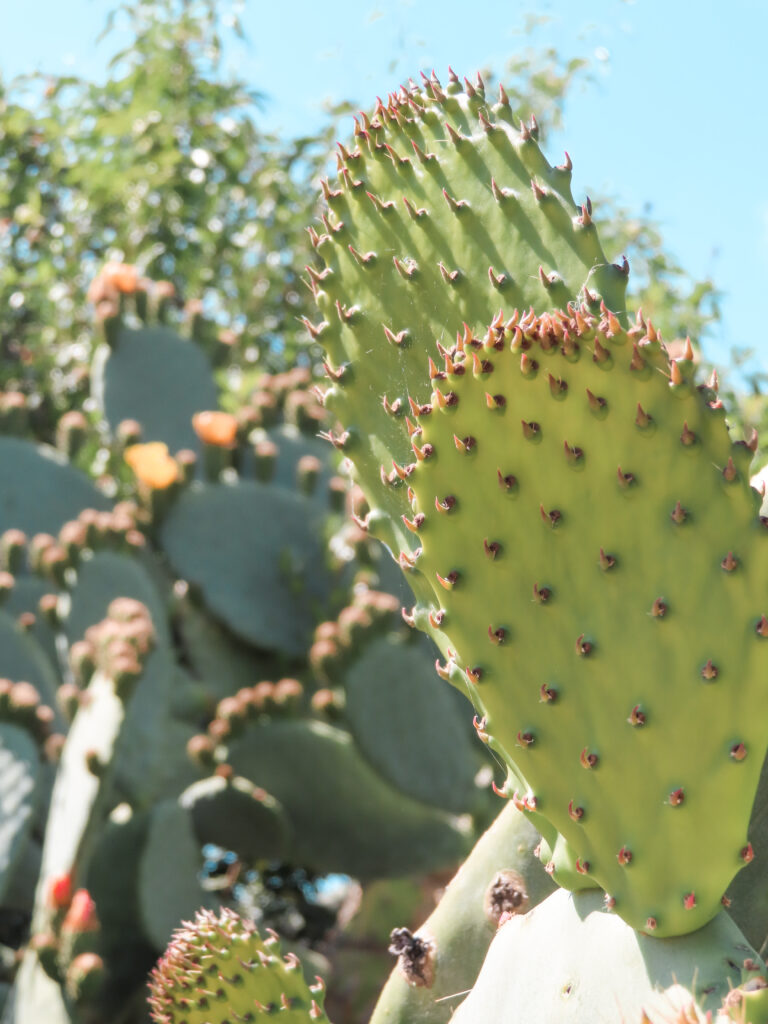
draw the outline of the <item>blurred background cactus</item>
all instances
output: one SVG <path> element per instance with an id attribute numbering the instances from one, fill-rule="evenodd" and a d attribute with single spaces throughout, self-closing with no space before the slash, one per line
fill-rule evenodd
<path id="1" fill-rule="evenodd" d="M 505 777 L 488 759 L 466 699 L 434 674 L 436 649 L 400 617 L 410 600 L 398 568 L 361 527 L 368 505 L 347 474 L 335 424 L 315 394 L 324 367 L 312 324 L 316 197 L 341 106 L 318 136 L 291 141 L 262 134 L 251 90 L 222 74 L 215 5 L 180 14 L 160 1 L 145 8 L 116 73 L 99 87 L 71 77 L 49 80 L 34 104 L 13 84 L 0 87 L 0 938 L 0 1001 L 3 1024 L 141 1024 L 148 1021 L 147 979 L 177 928 L 203 908 L 200 920 L 250 944 L 249 957 L 278 963 L 279 986 L 296 1017 L 352 1024 L 367 1020 L 396 955 L 400 966 L 385 988 L 373 1021 L 448 1021 L 460 994 L 472 987 L 499 919 L 534 906 L 554 885 L 532 854 L 539 837 L 513 806 L 501 812 L 491 787 Z M 689 280 L 663 248 L 655 224 L 620 218 L 606 201 L 600 240 L 611 257 L 628 250 L 638 282 L 634 296 L 670 339 L 697 333 L 717 312 L 711 284 Z M 514 109 L 536 110 L 542 136 L 556 120 L 566 91 L 583 69 L 547 53 L 529 55 L 511 67 L 509 94 Z M 738 923 L 756 949 L 768 935 L 767 908 L 756 900 Z M 152 1004 L 159 1015 L 175 997 L 165 975 L 155 973 Z M 745 427 L 765 418 L 765 403 L 754 397 L 739 408 Z M 427 933 L 440 942 L 442 961 L 430 965 L 430 944 L 414 934 L 428 916 Z M 436 911 L 434 900 L 485 832 Z M 278 933 L 283 947 L 254 938 L 253 926 Z M 190 937 L 183 932 L 162 963 L 172 965 Z M 761 818 L 752 843 L 765 849 Z M 315 975 L 329 982 L 323 1001 Z"/>

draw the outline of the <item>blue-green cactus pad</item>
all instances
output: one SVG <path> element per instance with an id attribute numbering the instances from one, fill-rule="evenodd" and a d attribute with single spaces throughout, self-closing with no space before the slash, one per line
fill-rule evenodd
<path id="1" fill-rule="evenodd" d="M 160 532 L 162 545 L 177 575 L 198 586 L 208 609 L 239 637 L 266 650 L 278 650 L 290 655 L 300 655 L 306 650 L 316 618 L 316 608 L 328 594 L 329 576 L 325 569 L 321 522 L 311 503 L 300 494 L 252 481 L 242 481 L 236 484 L 196 484 L 183 493 L 164 518 Z"/>
<path id="2" fill-rule="evenodd" d="M 343 676 L 346 697 L 345 718 L 360 751 L 383 778 L 411 797 L 455 813 L 471 811 L 481 795 L 474 781 L 481 762 L 482 749 L 471 731 L 471 706 L 454 690 L 444 686 L 435 674 L 433 646 L 418 642 L 405 642 L 396 633 L 379 638 L 365 647 Z"/>
<path id="3" fill-rule="evenodd" d="M 113 433 L 121 421 L 131 419 L 140 422 L 143 442 L 159 441 L 167 444 L 171 452 L 186 449 L 199 450 L 200 443 L 192 427 L 192 417 L 196 412 L 218 409 L 218 395 L 208 358 L 198 346 L 166 327 L 144 327 L 135 329 L 122 325 L 111 347 L 103 346 L 97 352 L 92 371 L 93 393 Z"/>
<path id="4" fill-rule="evenodd" d="M 267 790 L 282 804 L 295 831 L 294 860 L 320 872 L 341 871 L 363 878 L 422 872 L 459 861 L 473 841 L 466 822 L 418 802 L 400 792 L 379 777 L 357 751 L 348 733 L 320 722 L 276 721 L 249 729 L 229 746 L 228 761 L 237 772 Z"/>
<path id="5" fill-rule="evenodd" d="M 0 437 L 0 533 L 10 528 L 23 530 L 29 538 L 37 533 L 56 534 L 64 523 L 75 518 L 85 508 L 104 510 L 111 508 L 111 501 L 97 490 L 87 476 L 71 466 L 59 452 L 50 447 L 11 437 Z"/>

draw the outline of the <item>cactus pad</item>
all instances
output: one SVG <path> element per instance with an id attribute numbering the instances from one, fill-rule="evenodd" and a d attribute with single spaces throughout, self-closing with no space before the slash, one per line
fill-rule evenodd
<path id="1" fill-rule="evenodd" d="M 229 746 L 227 759 L 237 773 L 263 787 L 281 803 L 294 830 L 293 861 L 308 865 L 317 872 L 342 871 L 363 879 L 423 871 L 453 864 L 465 854 L 471 843 L 467 822 L 407 797 L 383 780 L 360 755 L 348 733 L 321 722 L 284 720 L 251 727 Z M 284 769 L 285 750 L 291 750 L 291 770 Z M 353 845 L 348 839 L 351 830 L 355 837 Z"/>
<path id="2" fill-rule="evenodd" d="M 326 594 L 329 580 L 324 568 L 319 524 L 304 496 L 249 480 L 232 485 L 195 485 L 182 494 L 162 522 L 161 542 L 175 570 L 191 583 L 200 587 L 206 606 L 238 636 L 267 650 L 279 650 L 293 656 L 303 653 L 314 623 L 313 605 Z"/>
<path id="3" fill-rule="evenodd" d="M 716 913 L 727 884 L 752 853 L 746 830 L 766 744 L 765 723 L 754 709 L 764 705 L 768 655 L 768 604 L 764 591 L 768 557 L 768 532 L 758 516 L 759 499 L 748 483 L 749 448 L 729 441 L 715 391 L 693 386 L 691 362 L 669 360 L 652 327 L 641 319 L 627 332 L 612 314 L 572 307 L 556 315 L 497 317 L 482 339 L 468 333 L 444 357 L 445 370 L 431 369 L 433 396 L 410 424 L 413 459 L 394 479 L 412 497 L 408 523 L 422 547 L 400 557 L 419 598 L 412 620 L 432 632 L 448 658 L 440 673 L 468 689 L 482 716 L 480 732 L 513 768 L 508 792 L 534 816 L 545 838 L 544 858 L 557 881 L 580 889 L 597 883 L 609 893 L 610 905 L 635 927 L 663 936 L 698 929 Z M 720 808 L 717 833 L 711 831 L 711 806 Z"/>
<path id="4" fill-rule="evenodd" d="M 196 918 L 176 931 L 170 946 L 154 970 L 150 984 L 152 1017 L 156 1024 L 223 1024 L 238 1020 L 255 1020 L 272 1015 L 285 1024 L 329 1024 L 322 1008 L 324 985 L 318 977 L 316 984 L 307 985 L 298 958 L 292 954 L 281 957 L 278 937 L 273 933 L 263 940 L 253 925 L 227 909 L 218 916 L 202 910 Z"/>
<path id="5" fill-rule="evenodd" d="M 200 410 L 216 408 L 218 404 L 217 391 L 209 363 L 201 348 L 165 327 L 145 327 L 133 329 L 121 324 L 112 346 L 103 346 L 97 353 L 92 371 L 94 395 L 113 433 L 123 420 L 136 420 L 141 425 L 143 441 L 164 441 L 173 452 L 183 449 L 199 450 L 200 444 L 191 424 L 193 415 Z"/>
<path id="6" fill-rule="evenodd" d="M 22 439 L 2 437 L 0 441 L 0 532 L 13 528 L 23 529 L 30 537 L 37 533 L 56 533 L 65 522 L 75 518 L 84 508 L 108 509 L 112 503 L 100 493 L 86 476 L 68 464 L 63 456 L 54 449 L 44 445 L 37 445 Z"/>
<path id="7" fill-rule="evenodd" d="M 403 462 L 411 450 L 400 429 L 410 399 L 419 404 L 429 400 L 429 382 L 414 385 L 433 340 L 450 346 L 453 329 L 464 321 L 477 331 L 500 304 L 545 310 L 581 297 L 593 302 L 601 295 L 612 309 L 623 309 L 627 268 L 609 263 L 599 243 L 588 206 L 578 207 L 571 196 L 571 160 L 551 167 L 536 142 L 537 128 L 516 122 L 503 88 L 497 102 L 487 96 L 481 79 L 463 88 L 454 74 L 444 90 L 434 76 L 419 87 L 412 82 L 357 121 L 351 150 L 340 144 L 338 182 L 322 187 L 328 207 L 320 234 L 311 235 L 324 269 L 308 268 L 309 280 L 323 319 L 307 328 L 328 351 L 337 384 L 328 405 L 349 431 L 335 441 L 353 457 L 365 492 L 378 494 L 380 463 Z M 381 384 L 373 395 L 354 367 L 363 352 Z M 392 490 L 378 500 L 392 512 L 398 499 Z M 400 525 L 395 517 L 391 524 L 397 534 Z"/>
<path id="8" fill-rule="evenodd" d="M 744 977 L 764 970 L 764 966 L 734 924 L 723 912 L 697 933 L 659 942 L 638 934 L 615 917 L 603 915 L 597 893 L 569 894 L 561 890 L 551 895 L 529 914 L 511 919 L 499 929 L 471 994 L 451 1017 L 451 1024 L 480 1024 L 490 1020 L 545 1021 L 549 1024 L 614 1024 L 618 1021 L 664 1024 L 729 1020 L 718 1012 L 724 1003 L 735 1002 L 733 989 Z M 765 1010 L 733 1017 L 747 1024 L 765 1024 Z"/>

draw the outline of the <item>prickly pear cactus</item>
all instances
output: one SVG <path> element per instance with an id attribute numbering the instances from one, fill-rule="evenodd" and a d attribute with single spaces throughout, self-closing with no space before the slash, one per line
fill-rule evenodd
<path id="1" fill-rule="evenodd" d="M 263 940 L 253 925 L 225 909 L 219 916 L 205 911 L 199 912 L 194 921 L 186 924 L 177 930 L 169 947 L 153 973 L 150 984 L 152 1019 L 158 1024 L 224 1024 L 234 1019 L 254 1019 L 258 1016 L 274 1014 L 287 1024 L 306 1024 L 329 1021 L 323 1010 L 324 984 L 320 978 L 311 986 L 304 979 L 298 958 L 294 954 L 280 955 L 280 944 L 274 932 Z"/>
<path id="2" fill-rule="evenodd" d="M 462 87 L 453 73 L 444 89 L 433 75 L 420 87 L 412 82 L 377 105 L 371 117 L 361 113 L 350 148 L 339 145 L 337 182 L 322 184 L 327 206 L 321 231 L 311 235 L 324 267 L 306 269 L 322 318 L 306 326 L 328 352 L 336 385 L 326 403 L 347 429 L 333 441 L 354 459 L 362 486 L 393 515 L 387 537 L 403 533 L 398 517 L 404 510 L 393 488 L 380 495 L 380 476 L 393 474 L 392 460 L 403 464 L 411 453 L 402 425 L 411 401 L 419 406 L 430 399 L 429 383 L 421 380 L 426 348 L 432 353 L 434 340 L 450 348 L 454 331 L 464 321 L 477 331 L 500 305 L 546 310 L 580 297 L 593 302 L 602 296 L 612 309 L 623 309 L 627 267 L 611 264 L 600 247 L 588 204 L 579 208 L 570 193 L 571 161 L 552 167 L 536 144 L 537 126 L 518 123 L 502 88 L 497 102 L 487 95 L 481 78 Z M 367 373 L 359 375 L 356 361 L 366 352 Z M 377 379 L 374 403 L 366 381 Z"/>
<path id="3" fill-rule="evenodd" d="M 554 195 L 558 179 L 528 135 L 512 129 L 502 101 L 490 129 L 482 121 L 445 127 L 444 111 L 476 106 L 453 85 L 454 95 L 431 84 L 416 98 L 405 90 L 358 132 L 358 156 L 344 155 L 340 190 L 326 188 L 328 237 L 317 243 L 327 269 L 312 276 L 326 321 L 316 334 L 329 356 L 327 405 L 341 416 L 345 434 L 333 437 L 354 463 L 372 506 L 365 525 L 393 547 L 418 599 L 407 619 L 432 634 L 446 657 L 438 672 L 469 693 L 479 712 L 478 732 L 511 766 L 507 794 L 529 813 L 543 834 L 542 857 L 556 881 L 573 888 L 603 887 L 608 904 L 636 928 L 660 936 L 694 931 L 716 915 L 731 877 L 753 856 L 746 829 L 766 745 L 765 722 L 753 710 L 764 705 L 768 650 L 768 605 L 764 592 L 768 539 L 748 477 L 751 448 L 730 443 L 715 387 L 695 387 L 690 349 L 675 362 L 641 315 L 629 330 L 609 308 L 620 296 L 603 288 L 607 301 L 596 310 L 592 290 L 560 311 L 491 313 L 501 299 L 479 282 L 489 256 L 470 247 L 487 229 L 468 181 L 501 180 L 500 154 L 530 182 L 525 199 L 480 192 L 489 222 L 506 224 L 505 263 L 515 281 L 528 278 L 542 251 L 580 253 L 587 212 L 572 220 L 564 197 Z M 401 218 L 392 183 L 404 175 L 415 197 L 437 180 L 443 203 L 413 217 L 411 197 Z M 432 270 L 448 237 L 466 265 L 454 281 Z M 390 140 L 403 131 L 417 144 L 407 165 Z M 545 288 L 523 300 L 554 309 L 561 292 Z M 384 239 L 397 289 L 384 285 Z M 452 287 L 473 299 L 456 317 Z M 413 275 L 404 272 L 416 237 L 422 237 Z M 385 331 L 374 291 L 386 297 Z M 711 830 L 711 806 L 722 808 L 716 833 Z"/>

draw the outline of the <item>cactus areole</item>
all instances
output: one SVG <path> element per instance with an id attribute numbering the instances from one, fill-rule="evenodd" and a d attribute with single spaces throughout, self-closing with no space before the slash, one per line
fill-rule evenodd
<path id="1" fill-rule="evenodd" d="M 768 535 L 748 473 L 753 446 L 730 442 L 715 382 L 694 384 L 691 348 L 672 361 L 658 333 L 641 315 L 628 327 L 622 298 L 626 267 L 606 263 L 587 207 L 576 208 L 569 191 L 570 164 L 550 168 L 527 126 L 515 127 L 505 93 L 491 105 L 479 85 L 462 89 L 454 75 L 444 90 L 434 78 L 403 90 L 357 121 L 353 151 L 340 146 L 338 183 L 325 183 L 324 231 L 313 235 L 325 268 L 309 270 L 322 320 L 309 328 L 326 350 L 331 383 L 324 400 L 343 428 L 330 437 L 352 461 L 371 508 L 365 524 L 398 558 L 417 598 L 406 619 L 433 636 L 444 655 L 438 672 L 471 695 L 479 734 L 510 768 L 505 793 L 530 815 L 542 834 L 541 856 L 556 881 L 571 889 L 602 887 L 608 906 L 638 930 L 657 936 L 686 934 L 714 918 L 731 878 L 752 856 L 747 827 L 768 736 L 763 709 L 768 706 Z"/>

